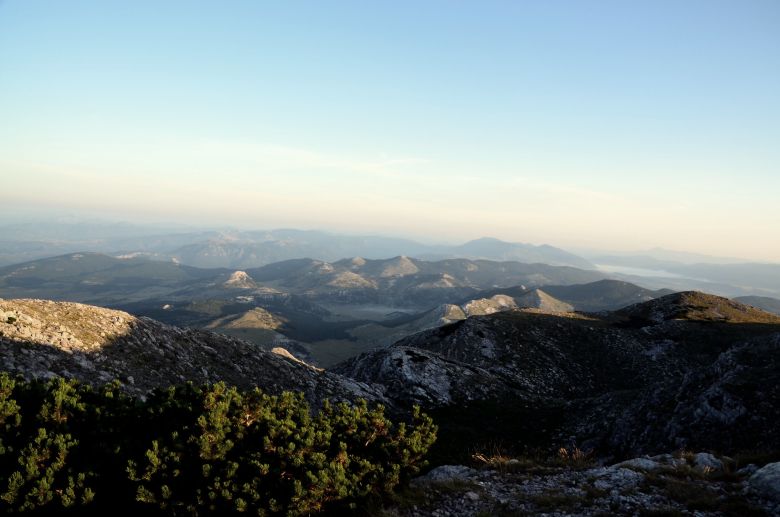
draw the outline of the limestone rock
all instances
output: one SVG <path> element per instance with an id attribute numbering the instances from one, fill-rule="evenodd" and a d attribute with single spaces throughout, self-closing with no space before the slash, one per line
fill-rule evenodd
<path id="1" fill-rule="evenodd" d="M 774 501 L 780 504 L 780 462 L 768 464 L 758 470 L 749 478 L 748 483 L 750 488 L 757 493 L 766 498 Z"/>
<path id="2" fill-rule="evenodd" d="M 0 369 L 29 378 L 72 377 L 95 386 L 119 378 L 123 390 L 134 395 L 144 396 L 155 388 L 188 381 L 198 384 L 222 381 L 246 389 L 257 387 L 275 394 L 283 390 L 302 391 L 315 407 L 326 398 L 351 401 L 360 397 L 391 406 L 379 390 L 366 384 L 312 368 L 298 360 L 266 351 L 256 345 L 234 338 L 205 331 L 168 326 L 148 318 L 137 318 L 127 313 L 82 304 L 41 300 L 0 300 L 0 312 L 17 314 L 17 319 L 12 323 L 0 320 Z"/>

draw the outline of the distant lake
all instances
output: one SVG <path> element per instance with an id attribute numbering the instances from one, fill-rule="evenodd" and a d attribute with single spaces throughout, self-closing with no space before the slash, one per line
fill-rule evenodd
<path id="1" fill-rule="evenodd" d="M 595 264 L 598 269 L 605 272 L 648 277 L 673 278 L 688 278 L 683 275 L 673 273 L 663 270 L 659 270 L 633 267 L 603 264 Z"/>

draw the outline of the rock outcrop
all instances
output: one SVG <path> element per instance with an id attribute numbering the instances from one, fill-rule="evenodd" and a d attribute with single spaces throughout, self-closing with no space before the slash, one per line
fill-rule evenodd
<path id="1" fill-rule="evenodd" d="M 235 271 L 223 285 L 223 286 L 227 288 L 244 289 L 256 289 L 258 286 L 251 277 L 250 275 L 243 271 Z"/>
<path id="2" fill-rule="evenodd" d="M 457 420 L 453 433 L 470 429 L 474 439 L 503 440 L 511 436 L 529 446 L 552 447 L 578 444 L 615 458 L 687 447 L 726 451 L 755 448 L 780 451 L 780 436 L 774 431 L 780 424 L 780 327 L 767 313 L 724 299 L 700 293 L 674 294 L 613 313 L 589 316 L 575 313 L 547 313 L 526 309 L 475 317 L 410 336 L 388 348 L 365 353 L 336 366 L 332 371 L 360 381 L 377 383 L 399 406 L 417 403 L 443 414 L 443 433 L 448 433 L 448 419 Z M 488 428 L 469 427 L 468 421 L 497 421 L 502 425 L 495 436 L 487 436 Z"/>
<path id="3" fill-rule="evenodd" d="M 751 490 L 763 497 L 772 501 L 780 507 L 780 462 L 768 464 L 754 472 L 749 479 L 749 486 Z"/>
<path id="4" fill-rule="evenodd" d="M 147 318 L 137 318 L 127 313 L 80 304 L 39 300 L 0 300 L 0 369 L 29 378 L 67 377 L 98 385 L 117 379 L 126 392 L 137 395 L 144 395 L 153 389 L 187 381 L 202 383 L 222 381 L 243 388 L 259 387 L 267 391 L 276 393 L 285 390 L 303 391 L 312 404 L 319 405 L 324 398 L 351 400 L 361 397 L 373 401 L 386 401 L 378 390 L 363 383 L 318 370 L 292 358 L 270 352 L 241 340 L 209 332 L 168 326 Z"/>

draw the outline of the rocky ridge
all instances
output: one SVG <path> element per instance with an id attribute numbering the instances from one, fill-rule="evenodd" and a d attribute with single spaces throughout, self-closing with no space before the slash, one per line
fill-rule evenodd
<path id="1" fill-rule="evenodd" d="M 321 371 L 292 358 L 266 351 L 257 346 L 235 338 L 209 332 L 168 326 L 147 318 L 136 318 L 128 313 L 75 303 L 40 300 L 0 300 L 0 368 L 30 378 L 69 377 L 97 385 L 119 379 L 122 389 L 131 394 L 143 395 L 156 388 L 186 381 L 205 383 L 221 381 L 246 389 L 257 386 L 274 394 L 284 390 L 303 391 L 312 404 L 320 404 L 324 398 L 351 400 L 361 397 L 373 401 L 386 401 L 379 390 L 366 384 Z"/>
<path id="2" fill-rule="evenodd" d="M 399 405 L 418 403 L 442 416 L 444 434 L 450 422 L 454 433 L 473 432 L 470 440 L 501 440 L 511 436 L 529 446 L 556 447 L 576 444 L 614 458 L 691 447 L 729 451 L 757 447 L 780 451 L 780 440 L 774 431 L 780 422 L 780 318 L 719 297 L 695 293 L 679 293 L 603 315 L 568 313 L 551 314 L 525 309 L 474 317 L 410 336 L 388 348 L 364 353 L 337 366 L 331 371 L 364 382 L 375 382 Z M 496 422 L 495 430 L 487 426 L 469 431 L 469 421 Z"/>

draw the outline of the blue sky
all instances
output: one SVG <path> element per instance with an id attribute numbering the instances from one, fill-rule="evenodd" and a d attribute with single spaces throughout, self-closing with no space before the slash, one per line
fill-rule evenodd
<path id="1" fill-rule="evenodd" d="M 659 246 L 780 261 L 780 1 L 765 1 L 312 2 L 78 1 L 0 0 L 0 179 L 0 214 L 23 209 L 82 211 L 116 218 L 264 228 L 290 226 L 458 240 L 487 235 L 518 241 L 616 249 L 636 249 Z"/>

